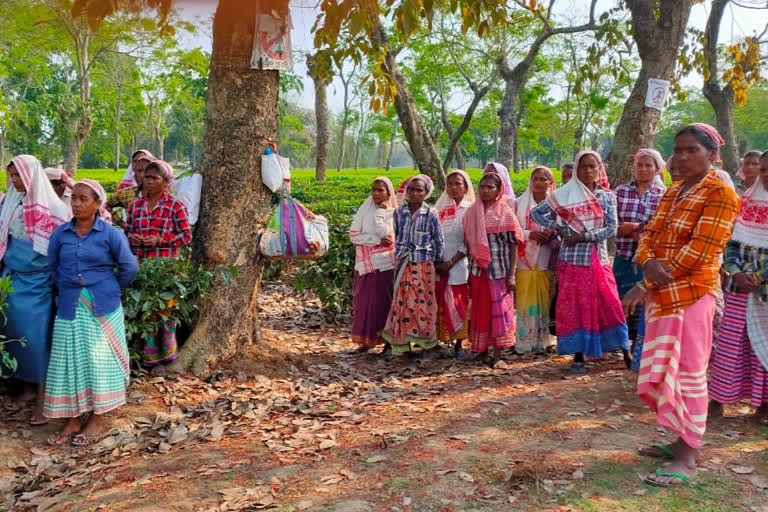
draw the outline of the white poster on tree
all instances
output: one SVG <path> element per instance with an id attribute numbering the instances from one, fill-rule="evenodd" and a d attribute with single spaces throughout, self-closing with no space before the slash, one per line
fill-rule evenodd
<path id="1" fill-rule="evenodd" d="M 274 10 L 268 13 L 257 13 L 255 37 L 251 65 L 252 69 L 292 71 L 291 46 L 290 36 L 291 26 L 290 13 L 287 9 L 283 15 Z"/>
<path id="2" fill-rule="evenodd" d="M 670 82 L 666 80 L 651 78 L 648 82 L 648 86 L 645 104 L 646 107 L 653 108 L 663 112 L 670 93 Z"/>

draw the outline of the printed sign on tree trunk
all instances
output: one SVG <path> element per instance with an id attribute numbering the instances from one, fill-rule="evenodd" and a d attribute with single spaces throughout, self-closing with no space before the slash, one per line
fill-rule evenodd
<path id="1" fill-rule="evenodd" d="M 645 104 L 646 107 L 653 108 L 663 112 L 665 109 L 666 102 L 669 97 L 670 81 L 652 78 L 648 82 L 648 86 Z"/>
<path id="2" fill-rule="evenodd" d="M 269 13 L 257 13 L 255 37 L 251 65 L 251 69 L 275 70 L 288 71 L 292 70 L 291 47 L 290 37 L 291 25 L 290 14 L 288 10 L 282 15 L 274 10 Z"/>

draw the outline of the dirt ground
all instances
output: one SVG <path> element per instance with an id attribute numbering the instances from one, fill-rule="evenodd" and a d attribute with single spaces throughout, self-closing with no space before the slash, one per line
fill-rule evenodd
<path id="1" fill-rule="evenodd" d="M 493 370 L 472 361 L 396 358 L 390 361 L 353 353 L 346 326 L 328 323 L 314 300 L 295 295 L 283 285 L 267 284 L 261 296 L 265 338 L 275 353 L 246 349 L 247 356 L 206 381 L 190 375 L 138 376 L 131 384 L 128 404 L 111 416 L 113 432 L 92 449 L 50 448 L 43 442 L 59 425 L 28 427 L 24 421 L 29 411 L 0 410 L 0 509 L 52 511 L 256 510 L 361 512 L 376 511 L 638 510 L 768 511 L 768 429 L 756 425 L 746 404 L 727 408 L 726 417 L 710 422 L 697 476 L 688 487 L 661 491 L 644 486 L 641 478 L 658 467 L 658 461 L 637 456 L 637 448 L 673 437 L 656 427 L 653 415 L 634 397 L 635 379 L 616 354 L 588 364 L 591 372 L 583 377 L 567 375 L 567 357 L 507 354 L 505 362 Z M 277 371 L 261 371 L 278 352 L 289 353 L 294 364 Z"/>

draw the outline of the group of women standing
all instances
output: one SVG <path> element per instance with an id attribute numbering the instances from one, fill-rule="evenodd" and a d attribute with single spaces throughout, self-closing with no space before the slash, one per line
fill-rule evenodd
<path id="1" fill-rule="evenodd" d="M 397 269 L 396 276 L 382 274 L 375 288 L 355 287 L 355 305 L 381 300 L 376 308 L 356 309 L 353 333 L 359 340 L 362 315 L 366 317 L 368 348 L 386 341 L 404 352 L 410 349 L 409 341 L 429 350 L 440 341 L 456 340 L 456 348 L 468 336 L 474 350 L 493 365 L 501 349 L 515 345 L 519 351 L 542 349 L 550 345 L 549 326 L 554 317 L 559 354 L 574 354 L 571 372 L 585 373 L 584 356 L 599 356 L 608 351 L 622 350 L 626 364 L 638 372 L 638 396 L 656 413 L 658 423 L 678 434 L 675 443 L 654 445 L 640 450 L 643 455 L 670 460 L 645 480 L 649 485 L 677 486 L 693 478 L 708 415 L 723 415 L 723 405 L 749 399 L 761 424 L 768 423 L 768 151 L 746 153 L 736 187 L 725 172 L 714 169 L 723 140 L 714 128 L 699 122 L 680 129 L 675 138 L 674 154 L 666 163 L 657 151 L 643 148 L 634 157 L 634 179 L 611 192 L 599 153 L 584 151 L 577 156 L 568 182 L 557 190 L 550 169 L 535 167 L 524 195 L 510 202 L 507 171 L 497 164 L 487 166 L 474 199 L 470 178 L 459 170 L 448 175 L 446 190 L 433 209 L 423 204 L 432 189 L 429 179 L 419 175 L 403 185 L 408 201 L 396 207 L 391 201 L 392 186 L 384 177 L 380 205 L 395 220 L 377 233 L 376 240 L 394 239 L 388 268 Z M 611 267 L 606 240 L 616 235 L 616 253 Z M 718 298 L 725 295 L 720 331 L 716 317 Z M 665 166 L 674 184 L 667 189 L 661 179 Z M 357 245 L 358 257 L 369 250 Z M 394 290 L 394 301 L 389 301 L 389 290 Z M 711 380 L 706 379 L 711 358 Z"/>
<path id="2" fill-rule="evenodd" d="M 16 404 L 34 400 L 35 405 L 29 419 L 30 425 L 44 425 L 54 418 L 68 418 L 63 428 L 49 437 L 48 443 L 55 446 L 68 442 L 83 447 L 98 441 L 103 434 L 103 415 L 125 403 L 130 368 L 121 303 L 121 290 L 131 285 L 137 274 L 139 262 L 146 258 L 175 257 L 179 246 L 189 243 L 191 235 L 184 204 L 168 195 L 167 186 L 173 177 L 171 166 L 144 151 L 136 157 L 148 159 L 142 182 L 132 191 L 133 200 L 123 206 L 128 211 L 124 230 L 113 227 L 105 191 L 97 181 L 86 179 L 75 182 L 61 169 L 44 169 L 36 157 L 21 154 L 7 165 L 7 193 L 0 204 L 0 259 L 3 277 L 10 277 L 12 292 L 8 295 L 4 322 L 0 328 L 10 355 L 16 360 L 17 368 L 11 376 L 26 384 Z M 169 350 L 168 334 L 162 334 L 163 341 L 145 340 L 145 364 L 170 361 L 175 354 L 175 338 Z"/>
<path id="3" fill-rule="evenodd" d="M 350 228 L 350 237 L 356 249 L 353 338 L 365 351 L 379 344 L 384 344 L 384 353 L 412 353 L 413 346 L 429 351 L 436 348 L 439 341 L 455 341 L 454 353 L 461 357 L 463 340 L 470 339 L 473 350 L 491 365 L 499 360 L 502 349 L 515 345 L 514 297 L 517 244 L 522 242 L 523 234 L 513 208 L 514 196 L 506 167 L 491 163 L 486 169 L 476 197 L 471 178 L 463 171 L 454 171 L 447 176 L 445 190 L 433 208 L 425 204 L 434 189 L 431 178 L 419 174 L 404 182 L 396 194 L 390 180 L 382 176 L 373 181 L 371 195 L 359 209 Z"/>

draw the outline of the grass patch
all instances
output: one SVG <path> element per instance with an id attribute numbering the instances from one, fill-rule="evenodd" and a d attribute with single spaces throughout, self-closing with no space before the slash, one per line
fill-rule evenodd
<path id="1" fill-rule="evenodd" d="M 690 485 L 673 489 L 654 488 L 646 485 L 639 479 L 636 473 L 651 473 L 653 469 L 640 465 L 615 464 L 602 462 L 587 469 L 583 485 L 577 486 L 565 499 L 564 504 L 579 510 L 596 512 L 613 511 L 643 512 L 656 510 L 670 512 L 694 510 L 698 512 L 744 510 L 746 496 L 738 491 L 736 480 L 729 476 L 715 476 L 701 471 Z M 642 495 L 631 494 L 642 490 L 646 493 Z M 592 497 L 582 498 L 586 495 Z"/>

